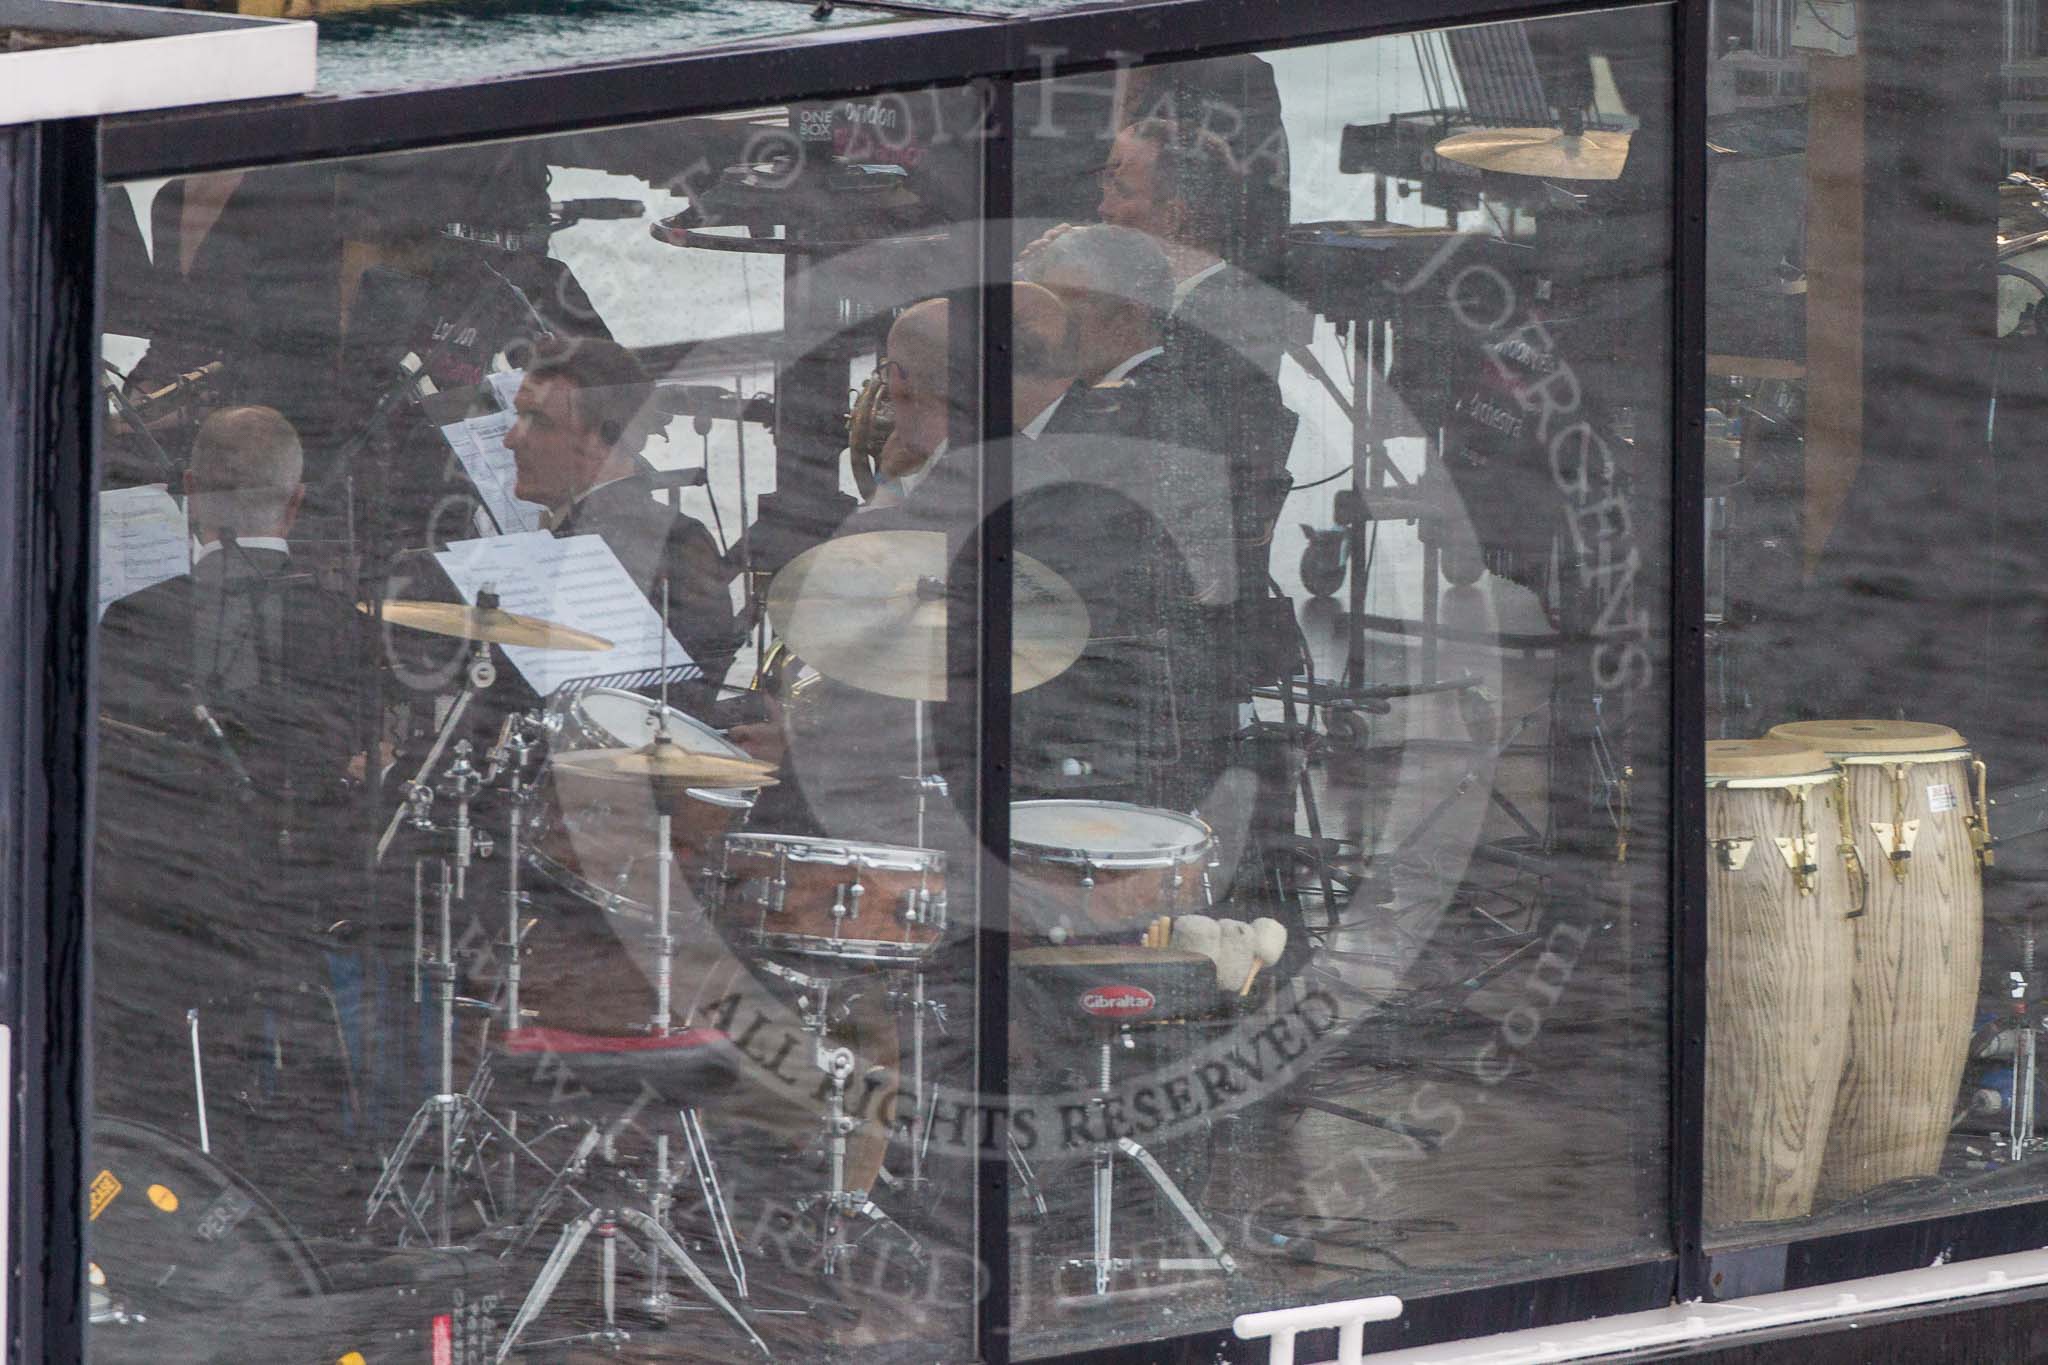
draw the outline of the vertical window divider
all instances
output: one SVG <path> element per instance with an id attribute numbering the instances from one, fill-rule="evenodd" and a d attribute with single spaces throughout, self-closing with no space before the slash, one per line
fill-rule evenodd
<path id="1" fill-rule="evenodd" d="M 1674 12 L 1676 67 L 1673 324 L 1671 541 L 1672 553 L 1670 732 L 1671 892 L 1671 1095 L 1670 1205 L 1677 1266 L 1675 1297 L 1680 1303 L 1705 1298 L 1707 1262 L 1703 1244 L 1707 958 L 1705 791 L 1705 597 L 1704 472 L 1707 81 L 1711 39 L 1708 7 L 1703 0 L 1679 0 Z"/>
<path id="2" fill-rule="evenodd" d="M 1013 599 L 1012 519 L 1012 303 L 1011 298 L 1014 84 L 1008 77 L 978 81 L 983 101 L 978 287 L 964 292 L 959 324 L 949 330 L 954 392 L 964 371 L 978 376 L 973 413 L 954 410 L 955 440 L 965 434 L 980 450 L 978 515 L 953 571 L 974 578 L 949 600 L 977 602 L 975 630 L 950 632 L 953 651 L 971 650 L 978 696 L 975 711 L 977 879 L 976 1096 L 984 1112 L 978 1116 L 975 1237 L 979 1274 L 974 1341 L 979 1361 L 1003 1365 L 1011 1359 L 1008 1126 L 1010 769 Z M 979 431 L 961 432 L 971 415 Z"/>
<path id="3" fill-rule="evenodd" d="M 7 556 L 0 563 L 0 626 L 10 664 L 0 679 L 0 853 L 6 881 L 0 896 L 0 1021 L 13 1031 L 5 1062 L 7 1236 L 11 1307 L 3 1350 L 12 1361 L 79 1362 L 85 1351 L 84 1175 L 88 1168 L 89 867 L 94 736 L 91 656 L 95 616 L 98 359 L 99 124 L 79 119 L 0 129 L 0 414 L 0 519 Z"/>

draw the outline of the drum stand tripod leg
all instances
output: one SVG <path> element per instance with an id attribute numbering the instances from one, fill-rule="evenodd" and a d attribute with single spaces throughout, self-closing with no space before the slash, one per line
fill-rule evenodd
<path id="1" fill-rule="evenodd" d="M 604 1329 L 589 1335 L 600 1340 L 624 1340 L 614 1313 L 614 1276 L 618 1267 L 618 1247 L 607 1210 L 594 1206 L 563 1225 L 560 1236 L 528 1292 L 502 1342 L 498 1342 L 498 1362 L 509 1358 L 521 1335 L 547 1308 L 548 1303 L 587 1237 L 595 1230 L 604 1238 Z"/>
<path id="2" fill-rule="evenodd" d="M 1236 1274 L 1236 1265 L 1220 1238 L 1146 1148 L 1130 1138 L 1120 1138 L 1116 1149 L 1135 1162 L 1167 1199 L 1204 1246 L 1215 1266 L 1227 1273 Z M 1181 1268 L 1175 1264 L 1163 1268 Z"/>
<path id="3" fill-rule="evenodd" d="M 738 1325 L 764 1357 L 771 1355 L 766 1345 L 734 1305 L 725 1297 L 667 1229 L 649 1213 L 634 1208 L 620 1212 L 619 1219 L 646 1235 L 654 1245 L 657 1264 L 663 1256 L 673 1262 L 701 1293 Z"/>
<path id="4" fill-rule="evenodd" d="M 1138 1260 L 1120 1260 L 1113 1256 L 1114 1160 L 1119 1153 L 1137 1165 L 1203 1245 L 1208 1255 L 1202 1259 L 1163 1259 L 1147 1263 L 1169 1271 L 1219 1269 L 1227 1274 L 1236 1274 L 1237 1266 L 1221 1239 L 1147 1149 L 1128 1137 L 1096 1144 L 1093 1151 L 1093 1182 L 1092 1257 L 1087 1261 L 1065 1263 L 1071 1269 L 1083 1264 L 1093 1270 L 1093 1293 L 1107 1296 L 1114 1270 L 1139 1267 Z M 1100 1042 L 1098 1088 L 1105 1102 L 1113 1092 L 1113 1060 L 1116 1038 L 1108 1037 Z"/>
<path id="5" fill-rule="evenodd" d="M 1015 1137 L 1013 1133 L 1005 1137 L 1009 1161 L 1022 1189 L 1037 1217 L 1042 1219 L 1048 1215 L 1049 1207 L 1032 1167 Z"/>
<path id="6" fill-rule="evenodd" d="M 749 1297 L 745 1265 L 740 1242 L 733 1227 L 708 1143 L 704 1135 L 698 1111 L 693 1108 L 680 1111 L 680 1119 L 689 1159 L 713 1225 L 715 1237 L 729 1274 L 734 1282 L 737 1297 L 744 1301 Z"/>

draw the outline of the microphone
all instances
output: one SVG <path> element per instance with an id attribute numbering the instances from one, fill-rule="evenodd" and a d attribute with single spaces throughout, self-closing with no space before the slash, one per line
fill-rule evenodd
<path id="1" fill-rule="evenodd" d="M 234 779 L 238 792 L 238 800 L 244 803 L 252 801 L 256 794 L 253 781 L 223 729 L 208 707 L 198 697 L 195 690 L 192 703 L 191 713 L 218 748 Z"/>

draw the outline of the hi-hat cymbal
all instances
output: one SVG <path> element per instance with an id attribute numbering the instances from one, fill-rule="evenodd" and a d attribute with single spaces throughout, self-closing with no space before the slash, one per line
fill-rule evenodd
<path id="1" fill-rule="evenodd" d="M 657 784 L 718 789 L 750 789 L 776 785 L 772 764 L 690 749 L 665 736 L 659 736 L 645 745 L 630 749 L 597 749 L 555 754 L 551 765 L 581 778 L 609 781 L 643 781 Z"/>
<path id="2" fill-rule="evenodd" d="M 1434 147 L 1436 156 L 1485 170 L 1514 175 L 1568 180 L 1609 181 L 1619 178 L 1628 154 L 1630 133 L 1590 129 L 1574 136 L 1556 128 L 1507 128 L 1476 130 L 1451 136 Z"/>
<path id="3" fill-rule="evenodd" d="M 614 647 L 610 640 L 567 626 L 492 608 L 477 608 L 463 604 L 385 598 L 380 613 L 372 613 L 370 604 L 358 603 L 358 609 L 366 614 L 378 614 L 386 622 L 440 635 L 495 644 L 578 651 L 604 651 Z"/>
<path id="4" fill-rule="evenodd" d="M 876 693 L 905 700 L 942 701 L 947 697 L 946 602 L 946 537 L 939 532 L 882 530 L 824 542 L 792 560 L 772 581 L 767 598 L 770 619 L 782 640 L 825 677 Z M 1054 678 L 1073 664 L 1089 639 L 1088 609 L 1073 588 L 1057 573 L 1028 555 L 1013 556 L 1012 689 L 1020 693 Z"/>

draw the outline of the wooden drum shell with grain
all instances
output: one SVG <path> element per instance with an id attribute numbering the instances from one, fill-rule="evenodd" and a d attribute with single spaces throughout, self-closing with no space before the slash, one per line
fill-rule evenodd
<path id="1" fill-rule="evenodd" d="M 1974 1020 L 1982 949 L 1983 902 L 1981 873 L 1966 819 L 1970 806 L 1971 758 L 1966 752 L 1900 755 L 1889 761 L 1860 756 L 1843 758 L 1854 834 L 1868 884 L 1866 913 L 1852 922 L 1855 952 L 1849 1052 L 1819 1192 L 1823 1200 L 1849 1197 L 1894 1180 L 1936 1174 L 1958 1100 Z M 1904 878 L 1893 875 L 1889 844 L 1872 822 L 1892 823 L 1902 803 L 1904 820 L 1920 822 Z"/>
<path id="2" fill-rule="evenodd" d="M 1710 1226 L 1802 1217 L 1812 1210 L 1845 1056 L 1851 1003 L 1852 932 L 1850 875 L 1839 849 L 1841 787 L 1831 773 L 1708 785 L 1707 804 L 1709 837 L 1705 1213 Z M 1805 892 L 1775 842 L 1780 837 L 1805 842 L 1814 871 Z M 1719 850 L 1725 840 L 1753 840 L 1739 870 Z"/>

